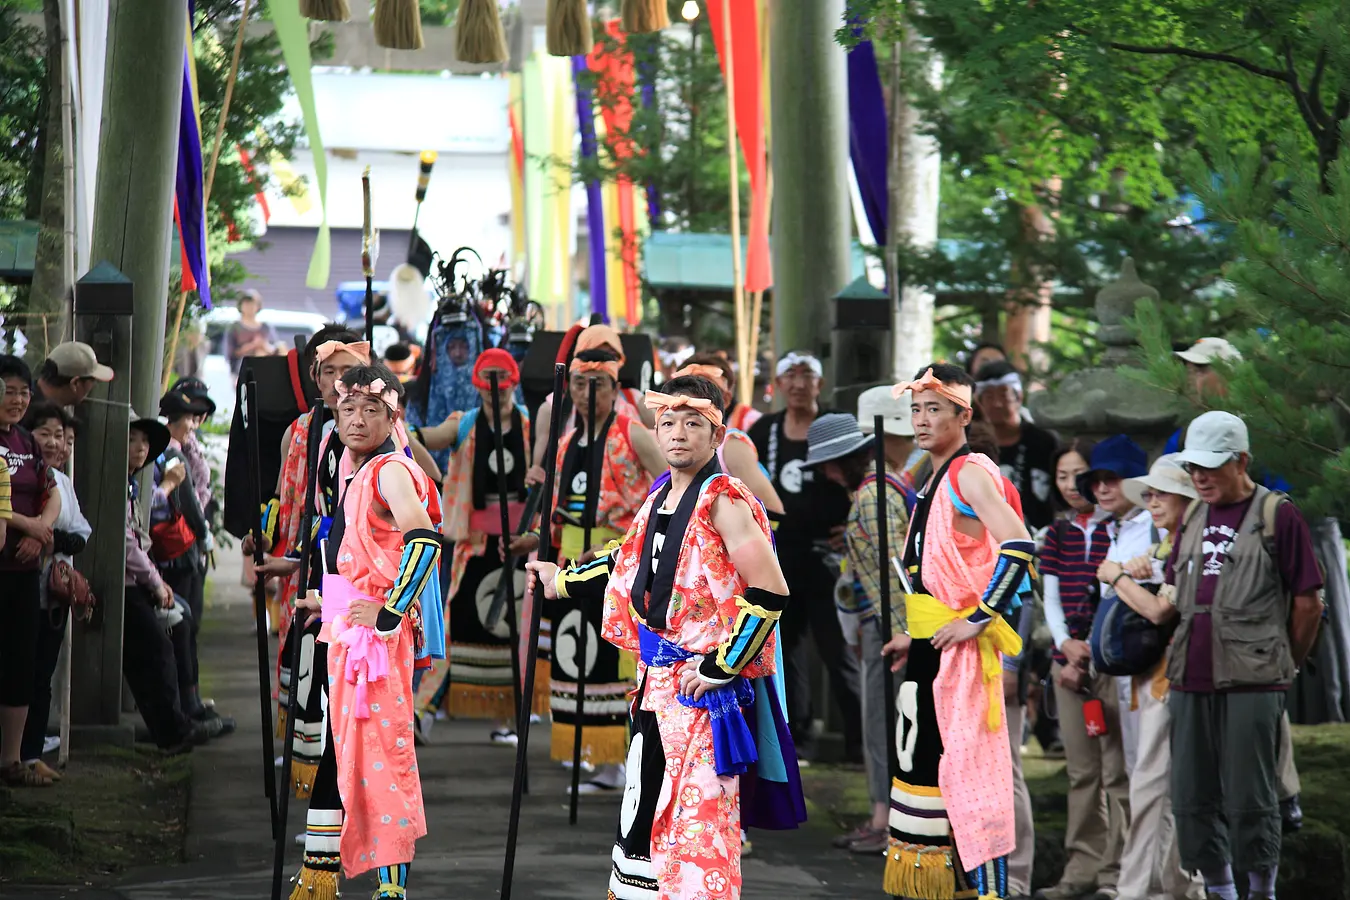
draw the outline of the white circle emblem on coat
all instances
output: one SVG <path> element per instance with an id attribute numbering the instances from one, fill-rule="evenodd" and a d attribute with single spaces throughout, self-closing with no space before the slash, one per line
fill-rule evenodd
<path id="1" fill-rule="evenodd" d="M 586 495 L 588 486 L 588 473 L 583 470 L 575 475 L 572 481 L 572 493 L 575 495 Z"/>
<path id="2" fill-rule="evenodd" d="M 598 653 L 599 636 L 595 628 L 588 622 L 584 621 L 581 611 L 575 609 L 568 612 L 562 619 L 553 640 L 553 660 L 571 680 L 577 679 L 579 674 L 577 665 L 578 643 L 580 636 L 580 628 L 586 627 L 586 671 L 588 675 L 592 672 Z"/>
<path id="3" fill-rule="evenodd" d="M 794 460 L 785 463 L 780 472 L 779 479 L 783 488 L 790 493 L 795 494 L 800 493 L 803 485 L 803 460 Z"/>
<path id="4" fill-rule="evenodd" d="M 489 626 L 488 615 L 501 579 L 502 570 L 498 569 L 486 575 L 478 585 L 475 598 L 478 617 L 485 630 L 499 639 L 506 639 L 510 637 L 509 624 L 506 618 L 509 606 L 501 615 L 495 625 Z M 515 607 L 518 620 L 522 610 L 526 577 L 526 573 L 516 568 L 513 572 L 514 595 L 516 599 Z"/>
<path id="5" fill-rule="evenodd" d="M 626 762 L 626 781 L 621 806 L 620 826 L 623 837 L 628 838 L 636 820 L 641 799 L 642 767 L 642 751 L 644 743 L 644 735 L 639 731 L 632 739 Z"/>
<path id="6" fill-rule="evenodd" d="M 515 465 L 515 458 L 512 452 L 504 448 L 503 456 L 506 474 L 510 475 L 514 471 Z M 488 461 L 488 469 L 493 474 L 498 474 L 497 461 L 497 456 L 495 450 L 489 454 Z"/>

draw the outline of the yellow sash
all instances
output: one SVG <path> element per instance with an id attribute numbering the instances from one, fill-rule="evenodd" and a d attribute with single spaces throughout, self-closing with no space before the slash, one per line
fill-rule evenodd
<path id="1" fill-rule="evenodd" d="M 1002 615 L 995 614 L 976 640 L 979 651 L 983 678 L 988 696 L 987 724 L 991 731 L 999 728 L 1002 712 L 1002 667 L 998 652 L 1008 656 L 1018 656 L 1022 650 L 1022 639 Z M 954 610 L 927 594 L 905 594 L 908 633 L 911 638 L 931 639 L 942 626 L 958 619 L 969 618 L 980 606 L 974 606 L 960 610 Z"/>

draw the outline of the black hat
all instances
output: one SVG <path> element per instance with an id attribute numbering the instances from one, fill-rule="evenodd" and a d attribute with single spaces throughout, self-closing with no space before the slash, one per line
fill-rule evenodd
<path id="1" fill-rule="evenodd" d="M 149 454 L 147 458 L 147 465 L 160 457 L 166 450 L 170 442 L 171 436 L 166 425 L 157 418 L 137 416 L 130 423 L 129 427 L 143 431 L 147 435 L 149 443 Z M 133 416 L 137 415 L 133 410 Z"/>
<path id="2" fill-rule="evenodd" d="M 193 397 L 176 385 L 161 398 L 159 405 L 160 415 L 171 421 L 189 415 L 203 415 L 212 411 L 213 406 L 209 401 Z"/>
<path id="3" fill-rule="evenodd" d="M 186 394 L 188 398 L 204 403 L 208 407 L 204 412 L 209 415 L 214 415 L 217 409 L 215 402 L 211 399 L 207 385 L 200 378 L 181 378 L 174 384 L 172 389 Z"/>

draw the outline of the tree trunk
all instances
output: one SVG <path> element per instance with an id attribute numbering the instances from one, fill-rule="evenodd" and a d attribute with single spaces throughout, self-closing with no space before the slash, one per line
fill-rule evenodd
<path id="1" fill-rule="evenodd" d="M 940 151 L 936 139 L 924 133 L 921 113 L 911 102 L 903 87 L 901 53 L 914 65 L 923 67 L 923 77 L 935 86 L 941 81 L 943 66 L 941 59 L 927 51 L 926 42 L 910 28 L 906 28 L 903 46 L 896 48 L 891 72 L 891 126 L 892 142 L 888 177 L 889 241 L 894 249 L 902 240 L 919 249 L 931 249 L 937 242 L 941 164 Z M 894 315 L 892 369 L 896 381 L 909 380 L 918 369 L 933 360 L 935 295 L 921 286 L 906 286 L 900 292 L 900 303 Z M 898 261 L 893 259 L 888 284 L 899 284 Z"/>
<path id="2" fill-rule="evenodd" d="M 1003 332 L 1003 346 L 1011 362 L 1025 371 L 1030 361 L 1033 342 L 1043 342 L 1049 339 L 1050 314 L 1053 295 L 1053 284 L 1037 264 L 1027 256 L 1014 252 L 1012 279 Z M 1054 235 L 1055 229 L 1054 221 L 1041 205 L 1034 204 L 1020 207 L 1018 212 L 1023 234 L 1020 247 L 1030 248 Z M 1050 187 L 1058 189 L 1056 178 Z"/>
<path id="3" fill-rule="evenodd" d="M 66 85 L 63 65 L 60 0 L 44 0 L 43 7 L 46 38 L 47 108 L 42 127 L 42 168 L 38 242 L 28 306 L 29 315 L 21 324 L 28 342 L 25 356 L 30 366 L 35 368 L 46 357 L 49 346 L 59 343 L 65 331 L 67 285 L 66 281 L 64 245 L 64 155 L 62 122 L 63 106 L 61 98 Z"/>
<path id="4" fill-rule="evenodd" d="M 831 300 L 851 278 L 850 241 L 852 232 L 848 190 L 848 139 L 846 59 L 834 39 L 834 32 L 843 18 L 844 0 L 769 3 L 773 52 L 770 57 L 773 183 L 777 185 L 772 212 L 773 254 L 772 330 L 776 355 L 795 349 L 809 350 L 823 359 L 830 388 L 836 387 L 833 362 L 827 358 L 831 345 Z"/>

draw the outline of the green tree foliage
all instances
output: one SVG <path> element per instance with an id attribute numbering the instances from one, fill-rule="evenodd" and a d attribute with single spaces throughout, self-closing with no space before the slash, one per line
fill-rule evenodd
<path id="1" fill-rule="evenodd" d="M 1055 283 L 1058 301 L 1090 298 L 1128 254 L 1136 259 L 1142 277 L 1161 290 L 1170 326 L 1182 332 L 1215 333 L 1234 321 L 1234 311 L 1216 302 L 1219 266 L 1234 255 L 1225 232 L 1197 219 L 1182 161 L 1193 148 L 1206 155 L 1236 142 L 1253 142 L 1270 149 L 1286 134 L 1299 134 L 1298 150 L 1324 167 L 1338 152 L 1334 137 L 1350 110 L 1343 64 L 1349 12 L 1340 0 L 1252 3 L 1242 0 L 1027 3 L 1023 0 L 961 0 L 909 6 L 907 20 L 883 14 L 896 5 L 880 0 L 854 0 L 849 9 L 880 42 L 893 41 L 901 28 L 916 28 L 946 63 L 947 76 L 939 92 L 913 80 L 905 88 L 925 107 L 931 130 L 940 139 L 945 167 L 941 236 L 968 242 L 963 252 L 905 254 L 905 267 L 912 282 L 947 286 L 975 311 L 955 316 L 964 325 L 1041 278 Z M 1058 348 L 1087 363 L 1095 354 L 1072 337 L 1059 336 Z M 1052 227 L 1028 227 L 1040 213 Z M 1064 356 L 1049 347 L 1052 363 Z"/>
<path id="2" fill-rule="evenodd" d="M 1326 168 L 1287 144 L 1278 164 L 1254 144 L 1232 151 L 1216 147 L 1212 155 L 1213 170 L 1196 154 L 1188 170 L 1212 218 L 1230 230 L 1238 259 L 1224 270 L 1235 289 L 1240 324 L 1227 334 L 1243 353 L 1244 361 L 1222 368 L 1227 387 L 1223 396 L 1188 397 L 1184 372 L 1171 351 L 1173 337 L 1193 337 L 1169 330 L 1159 310 L 1149 303 L 1137 312 L 1136 320 L 1147 365 L 1146 380 L 1175 393 L 1192 410 L 1221 407 L 1242 417 L 1249 424 L 1255 460 L 1287 480 L 1307 513 L 1343 517 L 1350 513 L 1350 449 L 1345 446 L 1350 419 L 1350 156 L 1338 154 Z"/>
<path id="3" fill-rule="evenodd" d="M 41 166 L 34 166 L 40 128 L 45 118 L 46 106 L 43 84 L 45 78 L 44 41 L 41 29 L 22 24 L 19 18 L 19 11 L 32 12 L 31 5 L 17 0 L 0 0 L 0 136 L 0 220 L 36 217 L 35 208 L 41 184 Z"/>

